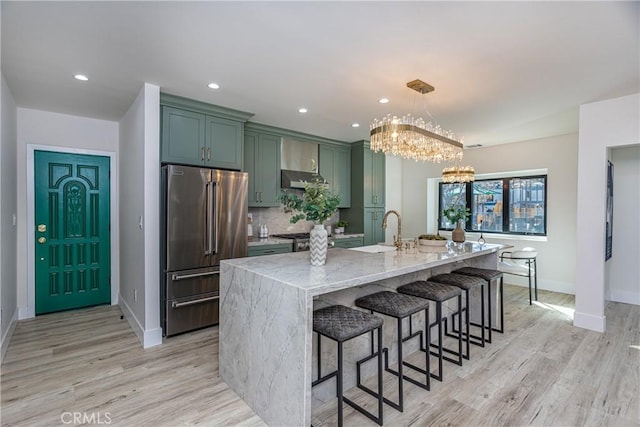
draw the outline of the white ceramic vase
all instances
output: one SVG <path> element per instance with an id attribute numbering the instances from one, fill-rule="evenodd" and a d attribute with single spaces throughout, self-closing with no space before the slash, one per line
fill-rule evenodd
<path id="1" fill-rule="evenodd" d="M 314 266 L 320 266 L 325 264 L 326 260 L 328 244 L 328 238 L 326 229 L 320 224 L 316 224 L 310 232 L 310 263 Z"/>

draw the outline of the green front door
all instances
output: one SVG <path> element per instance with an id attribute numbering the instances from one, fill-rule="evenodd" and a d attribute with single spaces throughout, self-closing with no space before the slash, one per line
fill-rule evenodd
<path id="1" fill-rule="evenodd" d="M 39 151 L 35 151 L 34 159 L 35 203 L 35 278 L 36 314 L 40 314 L 94 305 L 110 303 L 110 188 L 109 177 L 110 161 L 108 157 Z"/>

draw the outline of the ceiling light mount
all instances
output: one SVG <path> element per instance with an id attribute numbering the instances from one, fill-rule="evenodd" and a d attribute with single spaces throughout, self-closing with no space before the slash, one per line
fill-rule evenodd
<path id="1" fill-rule="evenodd" d="M 407 83 L 407 87 L 408 87 L 422 94 L 433 92 L 435 88 L 427 83 L 419 79 L 417 79 Z"/>

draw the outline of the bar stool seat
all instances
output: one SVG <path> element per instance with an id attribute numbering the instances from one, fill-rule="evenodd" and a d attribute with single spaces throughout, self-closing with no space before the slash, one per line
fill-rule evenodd
<path id="1" fill-rule="evenodd" d="M 337 381 L 336 390 L 338 401 L 338 426 L 343 427 L 343 401 L 379 425 L 383 426 L 382 367 L 382 353 L 381 348 L 383 319 L 374 315 L 341 305 L 334 305 L 313 311 L 313 331 L 318 334 L 317 357 L 318 379 L 312 382 L 312 387 L 317 385 L 335 376 Z M 378 408 L 378 417 L 366 410 L 343 395 L 342 373 L 343 369 L 343 343 L 351 339 L 375 330 L 377 329 L 378 339 L 378 364 L 377 368 L 378 382 L 378 394 L 377 398 Z M 337 342 L 337 370 L 322 377 L 321 373 L 321 335 Z"/>
<path id="2" fill-rule="evenodd" d="M 422 351 L 430 351 L 431 354 L 438 357 L 438 362 L 439 366 L 437 375 L 431 373 L 431 376 L 439 381 L 443 381 L 443 359 L 457 364 L 461 366 L 463 357 L 462 350 L 462 333 L 458 334 L 458 352 L 445 348 L 443 341 L 442 320 L 442 303 L 450 299 L 457 297 L 458 307 L 458 312 L 462 312 L 462 292 L 459 287 L 431 281 L 416 281 L 396 288 L 399 293 L 419 297 L 436 303 L 436 317 L 435 322 L 429 327 L 438 326 L 438 345 L 430 344 L 430 347 L 434 347 L 438 349 L 437 353 L 431 351 L 427 347 Z M 444 351 L 453 354 L 457 356 L 457 360 L 455 360 L 443 355 Z M 467 353 L 469 350 L 469 336 L 467 333 L 466 337 Z"/>
<path id="3" fill-rule="evenodd" d="M 377 316 L 341 305 L 335 305 L 313 311 L 313 330 L 327 337 L 339 342 L 343 342 L 382 326 L 384 320 Z"/>
<path id="4" fill-rule="evenodd" d="M 495 280 L 500 282 L 498 283 L 500 295 L 500 328 L 493 328 L 492 315 L 491 309 L 489 311 L 489 324 L 488 328 L 489 334 L 488 342 L 491 342 L 492 338 L 492 330 L 502 333 L 504 332 L 504 298 L 503 291 L 504 293 L 503 280 L 503 272 L 498 270 L 474 267 L 464 267 L 453 271 L 453 273 L 479 277 L 487 281 L 487 294 L 491 303 L 491 282 Z"/>
<path id="5" fill-rule="evenodd" d="M 471 307 L 470 295 L 469 291 L 477 286 L 481 288 L 480 296 L 481 298 L 481 321 L 480 325 L 481 331 L 481 336 L 472 336 L 468 328 L 466 332 L 469 336 L 470 342 L 483 348 L 487 341 L 485 335 L 485 294 L 483 289 L 487 282 L 482 278 L 462 274 L 450 273 L 431 276 L 428 280 L 458 287 L 465 291 L 466 305 L 463 309 L 466 313 L 467 326 L 470 322 L 469 319 Z M 489 311 L 491 311 L 491 301 L 489 297 Z M 462 324 L 462 317 L 460 317 L 460 325 Z M 470 356 L 468 351 L 465 358 Z M 456 313 L 453 313 L 454 318 Z M 462 329 L 460 326 L 460 333 Z M 447 333 L 450 336 L 454 336 Z M 459 313 L 460 316 L 463 314 Z"/>
<path id="6" fill-rule="evenodd" d="M 403 361 L 403 342 L 416 337 L 420 337 L 420 347 L 423 348 L 423 331 L 414 332 L 410 329 L 408 337 L 403 337 L 402 328 L 402 319 L 424 310 L 425 320 L 424 335 L 428 344 L 429 340 L 429 302 L 420 298 L 388 291 L 382 291 L 356 299 L 355 305 L 359 307 L 397 319 L 397 347 L 398 371 L 390 370 L 388 362 L 388 348 L 384 347 L 385 359 L 385 370 L 398 377 L 398 404 L 384 397 L 385 402 L 401 412 L 403 411 L 403 380 L 406 380 L 426 390 L 430 390 L 430 374 L 429 353 L 425 353 L 425 368 L 423 369 Z M 425 375 L 425 382 L 423 383 L 404 375 L 403 366 L 409 367 Z M 377 397 L 375 393 L 360 383 L 358 371 L 358 386 L 363 390 Z M 365 362 L 376 354 L 373 353 L 359 362 Z"/>

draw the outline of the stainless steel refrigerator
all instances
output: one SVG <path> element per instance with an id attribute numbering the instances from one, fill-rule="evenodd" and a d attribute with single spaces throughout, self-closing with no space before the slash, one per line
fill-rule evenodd
<path id="1" fill-rule="evenodd" d="M 221 260 L 247 256 L 247 221 L 248 203 L 247 199 L 248 173 L 175 165 L 166 165 L 162 167 L 163 197 L 163 228 L 165 233 L 162 250 L 163 254 L 162 316 L 163 334 L 169 336 L 219 323 L 219 265 Z"/>

